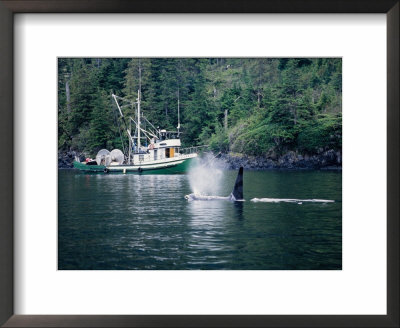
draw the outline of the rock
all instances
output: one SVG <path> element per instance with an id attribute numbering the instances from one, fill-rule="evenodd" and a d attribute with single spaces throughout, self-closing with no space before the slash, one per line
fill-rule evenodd
<path id="1" fill-rule="evenodd" d="M 80 158 L 79 159 L 80 161 L 84 161 L 87 156 L 83 153 L 81 153 L 73 151 L 65 151 L 63 152 L 59 151 L 58 154 L 58 168 L 73 168 L 73 160 L 74 162 L 76 156 Z"/>
<path id="2" fill-rule="evenodd" d="M 342 160 L 340 151 L 329 150 L 323 151 L 323 149 L 319 149 L 319 154 L 299 154 L 298 152 L 290 151 L 278 157 L 274 152 L 270 152 L 263 156 L 248 156 L 236 153 L 222 154 L 220 158 L 225 161 L 230 169 L 237 169 L 241 166 L 247 169 L 257 170 L 268 169 L 325 169 L 334 170 L 341 169 L 341 164 Z"/>
<path id="3" fill-rule="evenodd" d="M 339 152 L 336 152 L 337 164 L 340 165 L 342 164 L 342 159 L 341 152 L 337 151 Z"/>

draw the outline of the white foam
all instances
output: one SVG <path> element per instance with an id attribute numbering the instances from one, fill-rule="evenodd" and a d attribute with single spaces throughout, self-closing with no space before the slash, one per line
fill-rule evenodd
<path id="1" fill-rule="evenodd" d="M 221 196 L 217 196 L 205 195 L 200 194 L 192 193 L 193 194 L 185 195 L 185 199 L 186 199 L 189 201 L 200 201 L 217 200 L 234 200 L 229 196 L 225 197 Z"/>
<path id="2" fill-rule="evenodd" d="M 253 202 L 260 202 L 277 203 L 281 202 L 296 203 L 301 204 L 304 202 L 326 203 L 331 203 L 335 202 L 334 200 L 316 199 L 289 199 L 271 198 L 254 198 L 250 200 Z"/>

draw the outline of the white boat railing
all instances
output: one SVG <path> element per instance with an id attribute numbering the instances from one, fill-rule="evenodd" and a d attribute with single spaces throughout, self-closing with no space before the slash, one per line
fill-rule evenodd
<path id="1" fill-rule="evenodd" d="M 179 149 L 179 153 L 185 155 L 189 154 L 198 153 L 205 150 L 205 149 L 209 147 L 208 145 L 202 145 L 200 146 L 194 146 L 190 147 L 182 148 Z"/>

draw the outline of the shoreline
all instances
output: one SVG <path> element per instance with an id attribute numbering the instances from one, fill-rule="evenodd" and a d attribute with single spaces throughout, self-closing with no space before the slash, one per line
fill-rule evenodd
<path id="1" fill-rule="evenodd" d="M 281 156 L 275 158 L 271 157 L 256 156 L 252 156 L 236 153 L 221 153 L 215 156 L 226 163 L 228 169 L 237 169 L 241 166 L 248 170 L 315 170 L 338 171 L 342 171 L 342 156 L 341 152 L 332 150 L 327 150 L 325 151 L 321 151 L 319 154 L 309 155 L 300 154 L 296 152 L 290 151 Z M 85 160 L 85 154 L 73 151 L 62 152 L 58 151 L 58 169 L 68 169 L 73 168 L 73 163 L 75 156 L 79 156 L 80 160 Z"/>
<path id="2" fill-rule="evenodd" d="M 314 155 L 300 154 L 294 151 L 290 151 L 281 156 L 277 157 L 250 156 L 236 153 L 220 153 L 219 158 L 227 163 L 230 169 L 237 169 L 242 165 L 245 169 L 260 170 L 342 170 L 342 156 L 341 152 L 332 150 L 326 150 Z"/>

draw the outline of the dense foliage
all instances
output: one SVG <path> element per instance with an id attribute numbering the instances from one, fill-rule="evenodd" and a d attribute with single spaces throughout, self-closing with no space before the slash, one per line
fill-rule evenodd
<path id="1" fill-rule="evenodd" d="M 306 154 L 328 149 L 340 150 L 342 137 L 341 99 L 342 95 L 342 60 L 337 58 L 283 58 L 279 59 L 253 58 L 145 58 L 141 59 L 115 58 L 60 58 L 58 68 L 58 81 L 59 149 L 86 152 L 93 155 L 101 148 L 113 149 L 122 147 L 121 143 L 118 114 L 111 100 L 111 93 L 133 99 L 137 99 L 137 89 L 141 89 L 143 114 L 157 127 L 175 130 L 178 123 L 178 101 L 179 104 L 183 146 L 207 144 L 216 151 L 231 151 L 251 155 L 277 156 L 291 149 Z M 134 114 L 134 108 L 124 107 L 125 114 Z"/>

